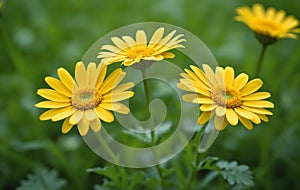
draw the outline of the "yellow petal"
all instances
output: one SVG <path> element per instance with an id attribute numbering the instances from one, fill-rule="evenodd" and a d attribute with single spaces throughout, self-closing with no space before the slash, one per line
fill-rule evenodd
<path id="1" fill-rule="evenodd" d="M 234 81 L 234 69 L 231 67 L 227 67 L 225 68 L 224 79 L 226 87 L 226 88 L 231 89 L 232 87 L 232 85 Z"/>
<path id="2" fill-rule="evenodd" d="M 269 120 L 267 116 L 262 114 L 257 114 L 259 118 L 265 122 L 268 122 Z"/>
<path id="3" fill-rule="evenodd" d="M 99 70 L 100 68 L 95 66 L 97 65 L 93 62 L 92 62 L 90 63 L 89 64 L 87 70 L 88 86 L 91 87 L 95 87 L 99 76 Z"/>
<path id="4" fill-rule="evenodd" d="M 247 100 L 245 101 L 260 100 L 265 99 L 270 97 L 272 95 L 268 92 L 258 92 L 251 94 L 244 97 L 242 99 L 243 101 Z"/>
<path id="5" fill-rule="evenodd" d="M 197 122 L 198 122 L 199 125 L 203 125 L 204 124 L 213 116 L 212 112 L 208 111 L 209 112 L 202 112 L 202 113 L 199 117 Z"/>
<path id="6" fill-rule="evenodd" d="M 236 113 L 231 109 L 226 109 L 226 118 L 229 123 L 234 126 L 238 124 L 238 117 Z"/>
<path id="7" fill-rule="evenodd" d="M 75 75 L 76 81 L 78 85 L 79 88 L 84 88 L 88 86 L 88 79 L 87 72 L 83 63 L 84 62 L 79 62 L 76 64 Z"/>
<path id="8" fill-rule="evenodd" d="M 115 111 L 114 110 L 120 109 L 120 107 L 117 102 L 100 102 L 102 103 L 98 105 L 104 109 L 109 110 Z"/>
<path id="9" fill-rule="evenodd" d="M 185 85 L 186 84 L 181 83 L 177 83 L 176 87 L 177 85 L 177 89 L 178 88 L 182 90 L 189 91 L 190 92 L 194 92 L 194 91 L 193 87 Z"/>
<path id="10" fill-rule="evenodd" d="M 252 80 L 245 85 L 240 91 L 242 96 L 244 96 L 254 93 L 252 92 L 256 92 L 263 84 L 262 80 L 260 79 L 254 79 Z"/>
<path id="11" fill-rule="evenodd" d="M 66 70 L 63 68 L 59 68 L 57 72 L 60 79 L 65 86 L 71 91 L 73 91 L 74 85 L 76 85 L 74 80 L 67 70 Z"/>
<path id="12" fill-rule="evenodd" d="M 174 30 L 171 32 L 166 36 L 158 42 L 154 48 L 157 50 L 158 50 L 162 47 L 165 46 L 166 43 L 173 37 L 176 32 L 176 30 Z"/>
<path id="13" fill-rule="evenodd" d="M 207 111 L 211 111 L 217 107 L 217 105 L 215 104 L 211 105 L 213 104 L 204 104 L 200 106 L 200 110 L 204 112 Z"/>
<path id="14" fill-rule="evenodd" d="M 205 73 L 207 81 L 209 81 L 212 86 L 217 86 L 217 83 L 214 72 L 213 71 L 207 64 L 203 64 L 203 69 Z"/>
<path id="15" fill-rule="evenodd" d="M 101 62 L 98 66 L 100 71 L 98 72 L 100 72 L 96 86 L 96 89 L 98 89 L 102 86 L 107 70 L 107 65 L 103 62 Z"/>
<path id="16" fill-rule="evenodd" d="M 59 92 L 62 94 L 63 94 L 68 97 L 71 97 L 72 95 L 72 94 L 71 90 L 66 87 L 61 81 L 55 78 L 51 77 L 46 77 L 45 80 L 50 87 Z"/>
<path id="17" fill-rule="evenodd" d="M 53 122 L 58 121 L 64 119 L 75 113 L 76 110 L 71 106 L 67 106 L 69 107 L 61 108 L 60 113 L 52 117 L 52 121 L 55 121 Z"/>
<path id="18" fill-rule="evenodd" d="M 219 87 L 223 87 L 221 88 L 225 87 L 224 78 L 224 74 L 225 72 L 223 68 L 221 67 L 216 67 L 215 72 L 216 70 L 215 75 L 215 77 Z"/>
<path id="19" fill-rule="evenodd" d="M 136 42 L 135 41 L 132 37 L 128 36 L 122 36 L 122 39 L 130 46 L 134 46 Z"/>
<path id="20" fill-rule="evenodd" d="M 78 123 L 82 118 L 84 113 L 84 111 L 78 110 L 70 117 L 69 122 L 74 125 Z"/>
<path id="21" fill-rule="evenodd" d="M 262 5 L 260 4 L 254 4 L 253 7 L 253 12 L 255 16 L 259 18 L 263 18 L 264 16 L 264 9 Z"/>
<path id="22" fill-rule="evenodd" d="M 124 92 L 119 92 L 113 93 L 115 92 L 105 94 L 105 95 L 101 97 L 103 98 L 102 102 L 115 102 L 130 98 L 131 97 L 135 94 L 134 93 L 133 91 L 126 91 Z"/>
<path id="23" fill-rule="evenodd" d="M 206 96 L 209 97 L 210 97 L 211 93 L 206 89 L 204 88 L 206 87 L 200 84 L 196 83 L 189 79 L 180 79 L 180 83 L 181 83 L 186 86 L 193 91 Z M 179 86 L 181 86 L 180 84 Z"/>
<path id="24" fill-rule="evenodd" d="M 37 92 L 37 94 L 49 100 L 55 101 L 56 102 L 70 102 L 70 98 L 54 90 L 48 89 L 39 89 Z"/>
<path id="25" fill-rule="evenodd" d="M 181 76 L 185 78 L 186 78 L 187 82 L 188 81 L 196 87 L 199 88 L 203 89 L 207 91 L 209 91 L 212 89 L 207 85 L 208 84 L 201 81 L 203 80 L 199 79 L 199 78 L 196 74 L 191 71 L 187 69 L 184 69 L 184 71 L 188 74 L 182 73 L 181 72 Z"/>
<path id="26" fill-rule="evenodd" d="M 214 123 L 216 131 L 217 130 L 221 130 L 225 129 L 228 124 L 228 122 L 225 117 L 219 117 L 215 116 Z"/>
<path id="27" fill-rule="evenodd" d="M 128 90 L 128 89 L 133 87 L 134 85 L 134 83 L 132 82 L 126 82 L 128 83 L 124 83 L 117 86 L 113 89 L 113 92 L 118 92 L 116 91 L 120 92 Z"/>
<path id="28" fill-rule="evenodd" d="M 105 80 L 99 90 L 102 93 L 100 94 L 104 94 L 109 91 L 120 83 L 123 78 L 125 77 L 126 73 L 121 71 L 123 70 L 120 68 L 118 69 L 117 69 L 110 74 Z"/>
<path id="29" fill-rule="evenodd" d="M 148 47 L 152 47 L 156 45 L 162 38 L 164 33 L 164 27 L 161 27 L 157 29 L 152 36 L 152 37 L 149 43 Z"/>
<path id="30" fill-rule="evenodd" d="M 259 108 L 274 108 L 274 104 L 268 101 L 263 100 L 260 100 L 256 101 L 247 101 L 243 102 L 244 107 L 245 106 Z"/>
<path id="31" fill-rule="evenodd" d="M 252 130 L 253 129 L 253 125 L 250 120 L 247 119 L 242 117 L 243 116 L 237 116 L 239 117 L 239 121 L 249 130 Z"/>
<path id="32" fill-rule="evenodd" d="M 208 86 L 208 82 L 206 77 L 203 71 L 197 67 L 192 65 L 190 65 L 191 68 L 195 73 L 200 80 L 201 81 L 207 86 Z"/>
<path id="33" fill-rule="evenodd" d="M 128 47 L 128 43 L 127 45 L 124 41 L 117 37 L 113 37 L 111 38 L 112 42 L 120 49 L 123 50 L 127 48 Z"/>
<path id="34" fill-rule="evenodd" d="M 247 82 L 249 77 L 247 77 L 249 76 L 243 73 L 242 73 L 238 75 L 235 79 L 232 85 L 232 89 L 236 90 L 234 91 L 239 91 L 240 89 L 244 87 Z"/>
<path id="35" fill-rule="evenodd" d="M 123 114 L 128 114 L 130 111 L 128 107 L 121 103 L 115 102 L 117 103 L 113 103 L 113 108 L 115 109 L 112 109 L 112 111 L 117 112 Z"/>
<path id="36" fill-rule="evenodd" d="M 282 21 L 285 16 L 285 12 L 281 10 L 279 11 L 278 11 L 274 18 L 274 21 L 278 23 L 282 22 Z"/>
<path id="37" fill-rule="evenodd" d="M 182 96 L 182 100 L 188 102 L 193 102 L 194 99 L 198 98 L 198 95 L 196 94 L 186 94 Z"/>
<path id="38" fill-rule="evenodd" d="M 62 109 L 63 108 L 59 108 L 57 109 L 51 109 L 41 114 L 39 118 L 41 120 L 48 120 L 55 116 L 55 115 L 59 114 Z"/>
<path id="39" fill-rule="evenodd" d="M 69 118 L 68 118 L 64 120 L 61 131 L 62 131 L 63 134 L 66 134 L 67 133 L 72 129 L 73 125 L 69 123 Z"/>
<path id="40" fill-rule="evenodd" d="M 214 104 L 215 102 L 209 98 L 197 98 L 192 101 L 193 103 L 202 104 Z"/>
<path id="41" fill-rule="evenodd" d="M 136 64 L 135 60 L 129 59 L 127 59 L 121 63 L 125 66 L 130 66 L 134 64 L 135 62 Z"/>
<path id="42" fill-rule="evenodd" d="M 170 52 L 163 52 L 162 55 L 164 58 L 174 58 L 175 56 L 176 55 Z"/>
<path id="43" fill-rule="evenodd" d="M 261 108 L 257 108 L 245 106 L 241 106 L 241 108 L 245 109 L 251 112 L 253 112 L 257 114 L 272 115 L 274 114 L 268 110 Z"/>
<path id="44" fill-rule="evenodd" d="M 61 102 L 47 101 L 43 101 L 34 105 L 39 108 L 60 108 L 64 107 L 72 105 L 71 104 L 71 102 Z"/>
<path id="45" fill-rule="evenodd" d="M 226 108 L 221 106 L 218 106 L 216 109 L 216 115 L 220 117 L 224 116 L 226 112 Z"/>
<path id="46" fill-rule="evenodd" d="M 239 115 L 247 119 L 252 120 L 254 118 L 253 113 L 244 109 L 240 108 L 234 108 L 234 111 Z"/>
<path id="47" fill-rule="evenodd" d="M 136 33 L 136 42 L 137 44 L 142 46 L 145 47 L 147 43 L 147 38 L 145 32 L 142 30 L 138 30 Z"/>
<path id="48" fill-rule="evenodd" d="M 101 48 L 101 50 L 107 50 L 117 54 L 120 54 L 125 55 L 125 52 L 115 46 L 111 45 L 103 45 Z"/>
<path id="49" fill-rule="evenodd" d="M 86 110 L 85 112 L 85 116 L 87 119 L 87 120 L 91 121 L 97 118 L 97 116 L 95 112 L 94 111 L 94 110 L 89 109 L 91 110 Z"/>
<path id="50" fill-rule="evenodd" d="M 81 136 L 85 136 L 88 132 L 89 128 L 89 122 L 86 118 L 86 117 L 83 116 L 81 120 L 79 121 L 77 125 L 78 129 L 79 132 Z"/>
<path id="51" fill-rule="evenodd" d="M 111 112 L 100 107 L 98 107 L 94 109 L 98 117 L 102 120 L 106 122 L 112 122 L 114 119 L 114 117 L 112 113 Z"/>
<path id="52" fill-rule="evenodd" d="M 91 129 L 95 132 L 99 132 L 101 128 L 101 123 L 99 119 L 97 118 L 92 121 L 90 121 L 90 125 Z"/>

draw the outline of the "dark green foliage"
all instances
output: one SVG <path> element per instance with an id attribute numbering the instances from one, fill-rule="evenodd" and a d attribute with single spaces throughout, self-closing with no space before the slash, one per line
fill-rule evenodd
<path id="1" fill-rule="evenodd" d="M 42 169 L 38 169 L 35 173 L 27 175 L 27 179 L 25 179 L 21 181 L 21 185 L 16 189 L 18 190 L 60 190 L 67 186 L 67 182 L 65 179 L 59 178 L 57 170 L 49 170 L 45 168 L 40 168 Z"/>
<path id="2" fill-rule="evenodd" d="M 57 76 L 56 72 L 59 67 L 64 67 L 72 73 L 74 69 L 74 64 L 79 61 L 91 45 L 102 36 L 119 27 L 139 22 L 153 21 L 170 23 L 186 29 L 198 36 L 211 50 L 220 66 L 233 66 L 237 74 L 244 72 L 254 78 L 257 59 L 261 47 L 250 30 L 242 24 L 234 21 L 235 8 L 242 5 L 252 5 L 255 1 L 181 0 L 103 0 L 99 1 L 89 0 L 53 0 L 49 1 L 35 0 L 0 0 L 0 3 L 5 2 L 0 10 L 0 166 L 0 189 L 28 189 L 48 187 L 54 189 L 99 189 L 103 190 L 114 189 L 159 189 L 160 182 L 154 168 L 134 169 L 126 169 L 126 175 L 120 171 L 120 167 L 111 166 L 92 151 L 79 135 L 75 126 L 67 135 L 60 134 L 62 122 L 39 121 L 38 116 L 45 110 L 35 108 L 34 104 L 42 100 L 36 93 L 36 89 L 47 87 L 44 76 Z M 253 172 L 254 186 L 250 186 L 251 189 L 300 189 L 300 183 L 298 179 L 300 175 L 300 118 L 300 73 L 300 45 L 299 40 L 284 39 L 277 42 L 267 49 L 260 76 L 264 82 L 263 90 L 272 93 L 271 101 L 276 105 L 269 122 L 258 125 L 250 132 L 241 126 L 229 127 L 221 132 L 211 148 L 201 157 L 193 189 L 230 189 L 252 184 L 252 178 L 247 166 L 221 160 L 235 160 L 250 167 Z M 185 150 L 163 166 L 163 173 L 167 180 L 168 189 L 184 189 L 193 164 L 193 159 L 197 150 L 188 145 Z M 156 98 L 163 98 L 167 102 L 169 123 L 165 122 L 166 130 L 160 136 L 159 142 L 165 141 L 172 131 L 167 125 L 175 125 L 178 121 L 178 99 L 159 93 Z M 296 0 L 283 1 L 265 0 L 259 2 L 277 9 L 282 9 L 300 19 L 300 2 Z M 144 142 L 130 134 L 123 134 L 119 142 L 129 142 L 136 147 L 147 145 L 148 141 Z M 148 118 L 147 112 L 138 113 L 138 107 L 145 104 L 142 93 L 134 99 L 140 104 L 131 106 L 136 117 L 143 119 Z M 187 68 L 192 62 L 175 49 L 176 59 L 171 60 L 181 68 Z M 120 125 L 116 122 L 102 125 L 115 136 L 120 131 Z M 100 175 L 90 172 L 85 169 L 99 166 Z M 206 157 L 207 155 L 219 157 L 221 161 L 214 157 Z M 42 166 L 53 169 L 39 169 Z M 187 141 L 182 136 L 182 142 Z"/>

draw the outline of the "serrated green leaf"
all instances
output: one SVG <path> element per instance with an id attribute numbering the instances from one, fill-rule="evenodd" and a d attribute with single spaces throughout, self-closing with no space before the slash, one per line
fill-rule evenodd
<path id="1" fill-rule="evenodd" d="M 59 190 L 63 188 L 67 183 L 67 181 L 58 177 L 58 172 L 55 170 L 49 170 L 45 168 L 40 168 L 42 169 L 38 169 L 35 173 L 27 175 L 27 179 L 21 181 L 21 184 L 18 188 L 17 186 L 17 190 L 29 190 L 27 189 L 34 190 L 46 189 L 49 190 Z"/>
<path id="2" fill-rule="evenodd" d="M 100 175 L 104 176 L 112 180 L 115 184 L 119 184 L 120 183 L 119 181 L 119 177 L 117 168 L 114 166 L 107 166 L 103 167 L 100 167 L 87 169 L 86 171 L 89 172 L 93 172 Z"/>
<path id="3" fill-rule="evenodd" d="M 227 182 L 231 185 L 239 184 L 247 186 L 250 186 L 254 184 L 253 179 L 252 172 L 250 171 L 248 166 L 244 165 L 237 165 L 239 164 L 235 161 L 229 162 L 222 160 L 216 163 L 217 166 L 221 169 L 220 173 Z"/>

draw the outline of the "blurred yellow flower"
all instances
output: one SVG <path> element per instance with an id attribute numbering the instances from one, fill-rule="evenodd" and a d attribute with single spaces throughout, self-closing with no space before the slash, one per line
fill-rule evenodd
<path id="1" fill-rule="evenodd" d="M 97 58 L 101 58 L 103 62 L 108 65 L 117 62 L 122 62 L 123 65 L 128 66 L 138 63 L 143 60 L 148 60 L 157 61 L 162 60 L 165 58 L 173 58 L 176 56 L 172 53 L 166 51 L 176 48 L 183 48 L 185 47 L 179 43 L 186 41 L 187 40 L 180 38 L 184 36 L 183 34 L 180 34 L 174 37 L 173 37 L 177 30 L 174 30 L 164 37 L 163 37 L 165 29 L 163 27 L 159 27 L 154 33 L 152 37 L 148 43 L 146 33 L 142 30 L 138 30 L 136 33 L 136 37 L 135 41 L 131 36 L 122 36 L 122 39 L 115 37 L 110 38 L 115 45 L 103 45 L 100 50 L 108 50 L 106 51 L 99 51 Z"/>
<path id="2" fill-rule="evenodd" d="M 252 122 L 256 124 L 260 124 L 262 120 L 266 122 L 268 121 L 267 115 L 273 115 L 270 111 L 264 108 L 274 108 L 273 103 L 263 100 L 272 96 L 267 92 L 256 92 L 263 84 L 262 80 L 258 79 L 254 79 L 248 82 L 248 75 L 241 73 L 235 79 L 234 74 L 234 70 L 231 66 L 224 69 L 221 67 L 216 67 L 215 72 L 207 65 L 203 63 L 203 68 L 204 72 L 196 66 L 190 66 L 192 70 L 185 69 L 185 73 L 181 73 L 182 77 L 177 85 L 178 88 L 186 91 L 193 92 L 192 94 L 187 94 L 182 97 L 184 101 L 191 102 L 197 104 L 201 104 L 200 109 L 202 112 L 198 120 L 199 125 L 203 125 L 214 116 L 214 125 L 217 130 L 223 130 L 228 124 L 228 123 L 234 126 L 238 124 L 238 120 L 250 131 L 253 127 Z"/>
<path id="3" fill-rule="evenodd" d="M 245 23 L 252 31 L 254 31 L 261 43 L 265 44 L 269 44 L 274 42 L 278 39 L 283 38 L 291 38 L 295 39 L 298 36 L 294 33 L 300 33 L 300 29 L 296 28 L 299 24 L 298 20 L 291 16 L 286 16 L 285 11 L 281 10 L 277 12 L 274 8 L 269 8 L 265 11 L 263 6 L 260 4 L 254 4 L 251 11 L 250 7 L 244 6 L 236 9 L 238 16 L 235 17 L 235 20 Z"/>
<path id="4" fill-rule="evenodd" d="M 99 64 L 97 67 L 95 63 L 89 63 L 87 70 L 83 62 L 77 62 L 75 70 L 75 79 L 63 68 L 58 68 L 58 73 L 59 79 L 51 77 L 46 77 L 44 81 L 53 89 L 38 89 L 37 94 L 49 100 L 35 104 L 35 106 L 39 108 L 49 108 L 51 109 L 40 115 L 40 120 L 48 120 L 57 121 L 65 119 L 62 128 L 62 133 L 66 133 L 70 131 L 73 126 L 77 124 L 80 135 L 83 136 L 87 134 L 90 126 L 93 131 L 98 132 L 101 128 L 101 120 L 108 122 L 112 122 L 114 117 L 111 111 L 113 111 L 125 114 L 129 113 L 129 108 L 117 101 L 119 101 L 130 98 L 135 94 L 131 91 L 125 91 L 134 86 L 134 84 L 130 82 L 118 85 L 126 74 L 122 69 L 117 69 L 114 71 L 105 79 L 107 68 L 106 64 Z"/>

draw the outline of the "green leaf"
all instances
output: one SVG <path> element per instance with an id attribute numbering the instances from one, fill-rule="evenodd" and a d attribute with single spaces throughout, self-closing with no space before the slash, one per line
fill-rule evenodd
<path id="1" fill-rule="evenodd" d="M 58 177 L 58 172 L 55 170 L 49 170 L 45 168 L 40 168 L 42 169 L 38 169 L 35 173 L 27 175 L 27 179 L 21 181 L 21 184 L 18 188 L 17 186 L 17 190 L 47 190 L 59 190 L 63 188 L 67 183 L 67 181 Z"/>
<path id="2" fill-rule="evenodd" d="M 222 174 L 223 178 L 231 185 L 239 184 L 247 186 L 251 186 L 254 185 L 252 172 L 250 171 L 248 166 L 246 165 L 237 165 L 239 164 L 235 161 L 230 162 L 222 160 L 216 163 L 217 166 L 221 169 L 220 174 Z"/>
<path id="3" fill-rule="evenodd" d="M 206 158 L 199 163 L 197 167 L 198 167 L 198 170 L 204 170 L 202 169 L 213 170 L 218 170 L 217 166 L 215 164 L 217 163 L 215 162 L 219 160 L 219 158 L 217 157 L 208 157 Z"/>
<path id="4" fill-rule="evenodd" d="M 148 178 L 145 183 L 146 188 L 144 189 L 159 189 L 160 187 L 160 181 L 156 178 Z"/>
<path id="5" fill-rule="evenodd" d="M 109 179 L 113 181 L 116 185 L 120 185 L 119 173 L 118 169 L 114 166 L 107 166 L 103 167 L 91 168 L 86 170 L 87 172 L 91 172 L 104 176 Z"/>
<path id="6" fill-rule="evenodd" d="M 135 186 L 139 185 L 137 184 L 142 184 L 142 183 L 145 178 L 145 174 L 142 172 L 138 172 L 134 173 L 131 179 L 131 181 L 128 189 L 136 189 Z"/>

